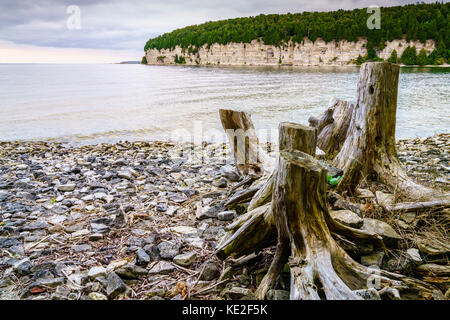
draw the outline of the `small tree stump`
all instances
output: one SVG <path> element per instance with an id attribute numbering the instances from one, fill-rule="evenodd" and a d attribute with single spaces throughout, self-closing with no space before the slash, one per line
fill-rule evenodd
<path id="1" fill-rule="evenodd" d="M 300 124 L 289 122 L 281 122 L 279 125 L 279 150 L 283 150 L 292 151 L 294 150 L 301 151 L 310 155 L 314 156 L 316 151 L 317 137 L 317 130 L 312 127 L 304 126 Z"/>
<path id="2" fill-rule="evenodd" d="M 228 138 L 234 157 L 237 169 L 244 174 L 248 174 L 250 169 L 259 174 L 264 170 L 269 170 L 272 166 L 271 164 L 273 161 L 261 147 L 259 143 L 253 123 L 249 114 L 245 112 L 224 109 L 220 109 L 219 113 L 222 124 Z"/>

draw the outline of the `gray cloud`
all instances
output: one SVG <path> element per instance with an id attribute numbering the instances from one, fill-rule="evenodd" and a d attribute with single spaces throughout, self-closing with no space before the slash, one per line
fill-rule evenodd
<path id="1" fill-rule="evenodd" d="M 147 1 L 131 0 L 127 1 L 111 0 L 0 0 L 0 40 L 29 45 L 75 48 L 90 48 L 124 50 L 142 50 L 145 43 L 149 38 L 187 25 L 198 24 L 208 21 L 261 14 L 312 11 L 327 11 L 339 9 L 365 8 L 371 5 L 390 6 L 416 2 L 407 0 L 345 0 L 341 1 L 325 0 L 247 0 L 230 0 L 226 1 L 214 0 L 205 1 L 199 0 L 155 0 Z M 70 15 L 65 11 L 69 5 L 76 5 L 80 7 L 81 13 L 81 30 L 69 30 L 66 26 L 66 22 Z M 432 0 L 424 2 L 435 2 Z"/>

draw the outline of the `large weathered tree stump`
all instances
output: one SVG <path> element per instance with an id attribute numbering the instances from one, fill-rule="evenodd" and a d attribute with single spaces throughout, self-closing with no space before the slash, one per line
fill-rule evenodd
<path id="1" fill-rule="evenodd" d="M 237 257 L 259 251 L 277 240 L 276 252 L 271 265 L 256 292 L 257 297 L 263 299 L 269 289 L 275 285 L 284 264 L 289 261 L 291 269 L 291 299 L 359 299 L 353 290 L 367 288 L 370 279 L 374 277 L 373 270 L 356 263 L 337 243 L 331 234 L 336 234 L 359 239 L 371 239 L 379 242 L 380 246 L 384 247 L 381 237 L 376 234 L 346 226 L 332 219 L 328 211 L 326 201 L 326 169 L 313 157 L 316 147 L 317 129 L 290 123 L 281 123 L 279 127 L 280 153 L 277 167 L 265 180 L 250 202 L 249 211 L 228 226 L 229 235 L 219 244 L 216 253 L 219 258 L 223 259 L 229 256 Z M 376 277 L 381 287 L 390 287 L 397 292 L 405 291 L 416 298 L 430 298 L 434 288 L 423 282 L 380 270 Z"/>
<path id="2" fill-rule="evenodd" d="M 278 166 L 278 172 L 274 189 L 273 211 L 278 233 L 278 248 L 282 251 L 290 250 L 291 280 L 291 299 L 319 299 L 324 296 L 328 299 L 357 299 L 356 295 L 340 278 L 336 273 L 333 266 L 334 253 L 336 244 L 328 229 L 325 216 L 327 210 L 326 199 L 326 169 L 319 164 L 315 159 L 303 153 L 295 152 L 280 151 Z M 275 278 L 279 273 L 286 260 L 287 252 L 277 252 L 280 258 L 276 254 L 272 265 L 278 264 L 277 268 L 271 267 L 266 277 Z M 271 275 L 274 270 L 276 274 Z M 259 297 L 262 298 L 262 291 Z"/>
<path id="3" fill-rule="evenodd" d="M 357 263 L 340 247 L 334 238 L 342 235 L 351 238 L 376 241 L 384 249 L 384 243 L 378 234 L 346 226 L 333 219 L 328 212 L 326 200 L 326 169 L 314 157 L 317 139 L 328 155 L 333 156 L 335 165 L 346 170 L 338 191 L 353 190 L 364 176 L 384 182 L 409 197 L 424 197 L 430 190 L 414 183 L 401 168 L 397 158 L 395 146 L 395 120 L 398 74 L 398 67 L 385 63 L 364 64 L 361 70 L 357 102 L 355 106 L 339 100 L 332 100 L 330 108 L 318 119 L 309 119 L 314 128 L 290 123 L 281 123 L 279 127 L 279 144 L 280 152 L 276 168 L 269 171 L 242 195 L 254 194 L 249 204 L 247 213 L 235 220 L 227 229 L 229 233 L 218 246 L 216 253 L 219 258 L 235 257 L 259 251 L 276 241 L 276 252 L 271 265 L 256 292 L 257 298 L 264 299 L 267 291 L 275 285 L 285 263 L 289 262 L 291 273 L 291 299 L 359 299 L 354 290 L 366 288 L 375 277 L 382 292 L 395 292 L 395 298 L 428 299 L 432 297 L 434 287 L 424 282 L 381 270 L 374 275 L 373 270 Z M 233 112 L 220 114 L 225 128 L 249 128 L 249 116 Z M 243 150 L 234 153 L 236 157 L 244 157 L 244 166 L 240 169 L 245 173 L 249 150 L 259 150 L 248 142 L 257 143 L 257 139 L 241 138 L 247 144 Z M 222 118 L 231 115 L 234 119 L 231 125 Z M 231 144 L 236 140 L 236 134 L 229 135 Z M 242 194 L 234 197 L 240 201 Z"/>
<path id="4" fill-rule="evenodd" d="M 433 190 L 418 184 L 411 179 L 402 168 L 399 162 L 396 151 L 395 136 L 399 66 L 385 62 L 370 62 L 362 65 L 360 72 L 357 90 L 357 100 L 355 106 L 338 100 L 332 100 L 328 109 L 319 119 L 311 118 L 310 123 L 319 128 L 319 145 L 333 160 L 333 165 L 344 170 L 343 184 L 339 191 L 353 191 L 363 177 L 379 181 L 389 186 L 404 197 L 416 200 L 422 198 L 427 199 L 433 194 Z"/>
<path id="5" fill-rule="evenodd" d="M 291 272 L 291 284 L 290 299 L 361 299 L 353 290 L 368 288 L 368 278 L 373 277 L 373 271 L 355 262 L 337 243 L 331 235 L 331 230 L 336 230 L 336 224 L 331 217 L 328 211 L 326 201 L 326 170 L 314 157 L 298 151 L 280 151 L 277 174 L 275 181 L 272 206 L 278 237 L 277 249 L 272 263 L 267 273 L 256 292 L 258 298 L 263 299 L 268 290 L 273 286 L 285 262 L 289 260 Z M 418 297 L 430 297 L 434 288 L 426 283 L 380 270 L 378 276 L 380 287 L 389 286 L 396 288 L 400 291 L 406 290 L 415 291 Z"/>
<path id="6" fill-rule="evenodd" d="M 234 257 L 237 257 L 258 251 L 266 247 L 275 241 L 275 226 L 271 206 L 267 206 L 262 210 L 258 208 L 272 201 L 272 191 L 276 174 L 276 168 L 268 177 L 250 202 L 247 213 L 239 218 L 229 229 L 231 232 L 221 241 L 216 250 L 216 253 L 219 258 L 223 259 L 230 255 Z M 279 126 L 279 148 L 287 150 L 296 150 L 303 151 L 314 156 L 316 148 L 317 133 L 315 128 L 309 127 L 294 123 L 286 122 L 282 122 Z M 258 233 L 256 242 L 254 232 Z"/>
<path id="7" fill-rule="evenodd" d="M 260 188 L 255 194 L 249 204 L 247 213 L 241 216 L 229 226 L 227 228 L 228 232 L 220 242 L 216 249 L 216 254 L 220 259 L 224 259 L 229 256 L 234 258 L 260 251 L 270 245 L 275 243 L 276 237 L 276 228 L 273 216 L 273 209 L 272 205 L 266 205 L 273 202 L 273 189 L 277 172 L 275 168 L 271 174 L 266 177 Z M 304 152 L 311 155 L 315 155 L 315 144 L 317 140 L 317 129 L 293 123 L 285 122 L 279 124 L 279 146 L 280 150 L 294 151 L 295 150 Z M 333 221 L 334 230 L 338 233 L 352 238 L 359 239 L 371 240 L 385 247 L 378 235 L 365 231 L 348 227 Z"/>

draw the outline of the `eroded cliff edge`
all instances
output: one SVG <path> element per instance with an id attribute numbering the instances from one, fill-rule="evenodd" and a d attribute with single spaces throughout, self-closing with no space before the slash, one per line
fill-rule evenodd
<path id="1" fill-rule="evenodd" d="M 176 58 L 183 57 L 187 65 L 202 65 L 263 66 L 267 65 L 306 66 L 318 66 L 322 65 L 335 66 L 355 65 L 355 60 L 359 55 L 363 56 L 367 54 L 367 39 L 361 38 L 356 42 L 350 42 L 346 40 L 326 42 L 319 38 L 314 43 L 305 37 L 303 43 L 296 43 L 290 42 L 286 45 L 279 47 L 272 45 L 265 45 L 262 40 L 254 40 L 250 43 L 231 43 L 224 45 L 215 43 L 209 47 L 204 44 L 195 54 L 178 46 L 174 50 L 166 49 L 150 49 L 146 51 L 147 63 L 152 65 L 175 64 Z M 388 59 L 394 49 L 399 57 L 408 46 L 415 46 L 418 53 L 423 47 L 429 55 L 435 48 L 435 40 L 427 40 L 425 44 L 418 41 L 401 40 L 386 41 L 386 47 L 376 52 L 380 58 Z"/>

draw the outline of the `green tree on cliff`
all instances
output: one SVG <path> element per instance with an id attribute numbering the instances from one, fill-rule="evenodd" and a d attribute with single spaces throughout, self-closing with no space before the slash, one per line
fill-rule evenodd
<path id="1" fill-rule="evenodd" d="M 416 63 L 416 47 L 414 46 L 412 47 L 408 46 L 404 51 L 401 57 L 401 62 L 405 64 L 406 65 L 415 65 Z"/>
<path id="2" fill-rule="evenodd" d="M 355 63 L 356 65 L 360 65 L 365 62 L 365 60 L 360 54 L 357 59 L 356 58 Z"/>
<path id="3" fill-rule="evenodd" d="M 368 50 L 367 56 L 366 60 L 372 61 L 376 59 L 377 55 L 375 49 L 373 47 L 369 47 Z"/>
<path id="4" fill-rule="evenodd" d="M 388 62 L 396 64 L 398 59 L 397 56 L 397 51 L 394 49 L 391 54 L 389 58 L 387 60 Z"/>
<path id="5" fill-rule="evenodd" d="M 423 48 L 422 48 L 416 58 L 416 63 L 419 65 L 425 65 L 429 64 L 429 60 L 425 49 Z"/>
<path id="6" fill-rule="evenodd" d="M 185 64 L 186 62 L 184 57 L 182 56 L 178 56 L 178 54 L 176 54 L 174 58 L 174 62 L 177 64 Z"/>
<path id="7" fill-rule="evenodd" d="M 450 54 L 448 49 L 446 49 L 450 47 L 450 46 L 446 46 L 445 42 L 441 39 L 438 43 L 438 44 L 436 48 L 437 54 L 440 55 L 438 56 L 446 59 L 450 58 Z"/>

